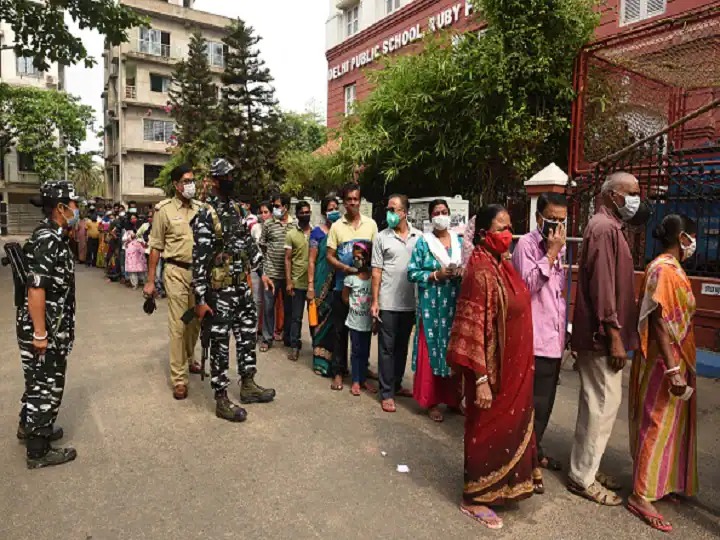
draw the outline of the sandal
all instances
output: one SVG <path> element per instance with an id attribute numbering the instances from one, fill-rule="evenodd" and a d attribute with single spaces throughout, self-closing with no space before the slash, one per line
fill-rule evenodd
<path id="1" fill-rule="evenodd" d="M 395 394 L 396 396 L 401 397 L 412 398 L 414 393 L 410 390 L 406 388 L 400 388 Z"/>
<path id="2" fill-rule="evenodd" d="M 484 511 L 474 512 L 461 504 L 460 510 L 463 514 L 471 518 L 492 530 L 500 530 L 503 526 L 503 521 L 494 511 L 488 508 Z"/>
<path id="3" fill-rule="evenodd" d="M 622 489 L 622 485 L 614 477 L 605 474 L 599 471 L 596 475 L 596 480 L 606 488 L 610 490 L 615 491 Z"/>
<path id="4" fill-rule="evenodd" d="M 351 387 L 350 392 L 353 396 L 358 397 L 361 395 L 361 387 L 359 383 L 353 383 Z"/>
<path id="5" fill-rule="evenodd" d="M 545 489 L 544 484 L 542 480 L 535 480 L 534 479 L 533 484 L 534 493 L 537 494 L 541 495 L 545 493 Z"/>
<path id="6" fill-rule="evenodd" d="M 382 400 L 381 405 L 383 411 L 389 413 L 395 413 L 396 411 L 396 407 L 395 403 L 393 399 L 384 399 L 386 400 Z"/>
<path id="7" fill-rule="evenodd" d="M 379 379 L 378 375 L 379 374 L 368 367 L 367 372 L 367 378 L 373 380 L 377 380 Z"/>
<path id="8" fill-rule="evenodd" d="M 376 387 L 371 384 L 367 382 L 365 382 L 360 385 L 362 389 L 363 390 L 371 394 L 377 394 L 378 391 Z"/>
<path id="9" fill-rule="evenodd" d="M 673 529 L 671 523 L 667 522 L 661 514 L 656 514 L 650 513 L 635 505 L 630 502 L 627 505 L 628 510 L 647 524 L 654 529 L 664 532 L 671 532 Z"/>
<path id="10" fill-rule="evenodd" d="M 432 421 L 439 423 L 444 421 L 444 417 L 441 411 L 436 407 L 429 408 L 428 415 Z"/>
<path id="11" fill-rule="evenodd" d="M 266 342 L 262 342 L 259 347 L 259 351 L 264 353 L 268 351 L 269 349 L 269 344 Z"/>
<path id="12" fill-rule="evenodd" d="M 340 391 L 344 389 L 342 388 L 344 388 L 341 377 L 339 382 L 337 382 L 337 378 L 334 378 L 330 386 L 331 390 L 336 391 Z"/>
<path id="13" fill-rule="evenodd" d="M 604 506 L 618 506 L 622 504 L 622 499 L 615 493 L 609 490 L 597 481 L 595 482 L 587 488 L 583 488 L 578 484 L 571 480 L 569 480 L 567 486 L 568 491 L 572 493 Z"/>
<path id="14" fill-rule="evenodd" d="M 562 464 L 557 460 L 551 457 L 545 456 L 540 461 L 540 467 L 546 469 L 556 471 L 562 471 Z M 605 486 L 608 487 L 610 486 Z M 618 489 L 620 488 L 615 488 Z"/>

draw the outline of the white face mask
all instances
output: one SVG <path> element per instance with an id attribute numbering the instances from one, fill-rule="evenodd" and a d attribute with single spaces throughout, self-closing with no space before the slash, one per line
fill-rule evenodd
<path id="1" fill-rule="evenodd" d="M 273 211 L 273 216 L 277 219 L 281 219 L 283 216 L 283 212 L 282 208 L 274 208 Z"/>
<path id="2" fill-rule="evenodd" d="M 183 197 L 189 200 L 195 197 L 196 193 L 196 185 L 193 183 L 188 183 L 183 185 L 183 191 L 182 193 Z"/>
<path id="3" fill-rule="evenodd" d="M 685 237 L 689 239 L 691 243 L 689 245 L 685 246 L 681 244 L 682 258 L 683 261 L 687 260 L 695 254 L 696 248 L 696 240 L 685 233 L 682 233 Z"/>
<path id="4" fill-rule="evenodd" d="M 450 225 L 450 215 L 438 215 L 433 217 L 432 218 L 432 224 L 435 230 L 447 230 Z"/>
<path id="5" fill-rule="evenodd" d="M 621 207 L 616 206 L 621 217 L 624 221 L 628 221 L 634 217 L 638 210 L 641 204 L 641 200 L 640 196 L 625 195 L 625 206 Z"/>

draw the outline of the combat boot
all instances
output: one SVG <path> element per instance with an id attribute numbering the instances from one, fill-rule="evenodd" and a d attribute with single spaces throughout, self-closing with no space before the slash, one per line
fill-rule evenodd
<path id="1" fill-rule="evenodd" d="M 49 438 L 49 441 L 56 441 L 62 439 L 64 435 L 64 430 L 60 427 L 54 426 L 53 431 Z M 19 423 L 17 431 L 17 438 L 22 441 L 26 440 L 28 436 L 27 433 L 26 426 L 21 423 Z"/>
<path id="2" fill-rule="evenodd" d="M 276 394 L 275 389 L 267 389 L 257 385 L 254 379 L 255 373 L 253 372 L 241 375 L 240 387 L 241 385 L 240 394 L 241 402 L 245 404 L 250 403 L 267 403 L 273 401 Z"/>
<path id="3" fill-rule="evenodd" d="M 228 397 L 226 392 L 223 392 L 216 394 L 216 416 L 231 422 L 244 422 L 247 418 L 247 414 L 246 410 L 232 402 Z"/>
<path id="4" fill-rule="evenodd" d="M 50 446 L 48 439 L 44 437 L 30 436 L 26 442 L 27 453 L 26 462 L 28 469 L 35 469 L 64 464 L 72 461 L 76 459 L 77 453 L 74 448 L 54 448 Z"/>

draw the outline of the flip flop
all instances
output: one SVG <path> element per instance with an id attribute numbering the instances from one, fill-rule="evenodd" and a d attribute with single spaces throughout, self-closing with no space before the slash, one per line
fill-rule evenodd
<path id="1" fill-rule="evenodd" d="M 673 529 L 672 525 L 668 522 L 664 518 L 661 514 L 652 514 L 644 511 L 628 501 L 627 506 L 628 510 L 643 521 L 652 528 L 660 531 L 670 533 Z"/>
<path id="2" fill-rule="evenodd" d="M 390 413 L 395 413 L 397 409 L 395 403 L 391 400 L 383 400 L 381 403 L 382 410 L 385 412 Z"/>
<path id="3" fill-rule="evenodd" d="M 376 387 L 366 382 L 360 385 L 362 390 L 363 390 L 371 394 L 377 394 L 378 391 Z"/>
<path id="4" fill-rule="evenodd" d="M 343 390 L 344 387 L 342 383 L 338 384 L 337 384 L 333 382 L 330 387 L 332 391 L 339 391 Z"/>
<path id="5" fill-rule="evenodd" d="M 429 418 L 435 422 L 440 423 L 444 421 L 444 417 L 442 413 L 439 409 L 435 408 L 431 408 L 428 412 L 428 414 Z"/>
<path id="6" fill-rule="evenodd" d="M 540 460 L 540 467 L 546 469 L 556 471 L 562 471 L 562 464 L 557 460 L 550 457 L 546 456 Z"/>
<path id="7" fill-rule="evenodd" d="M 463 506 L 460 506 L 460 511 L 465 515 L 480 523 L 486 527 L 492 530 L 498 530 L 503 528 L 503 521 L 495 512 L 490 509 L 486 511 L 480 512 L 475 513 L 468 509 Z M 488 518 L 492 518 L 499 519 L 501 523 L 492 523 L 488 522 Z"/>
<path id="8" fill-rule="evenodd" d="M 269 347 L 268 343 L 264 342 L 262 343 L 261 343 L 259 347 L 259 351 L 264 353 L 268 351 L 270 347 Z"/>
<path id="9" fill-rule="evenodd" d="M 406 388 L 401 388 L 394 394 L 399 397 L 403 397 L 412 398 L 414 393 L 410 390 Z"/>
<path id="10" fill-rule="evenodd" d="M 359 384 L 353 384 L 350 390 L 351 394 L 356 397 L 360 397 L 361 393 L 361 388 Z"/>

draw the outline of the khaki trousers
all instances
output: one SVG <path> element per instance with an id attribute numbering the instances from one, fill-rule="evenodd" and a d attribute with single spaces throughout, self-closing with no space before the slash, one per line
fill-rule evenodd
<path id="1" fill-rule="evenodd" d="M 582 351 L 578 353 L 577 365 L 581 383 L 577 421 L 571 455 L 569 476 L 571 480 L 585 488 L 593 484 L 614 425 L 622 400 L 622 371 L 616 372 L 610 368 L 606 354 L 590 351 Z"/>
<path id="2" fill-rule="evenodd" d="M 188 385 L 189 381 L 188 369 L 189 363 L 193 362 L 195 346 L 199 337 L 200 325 L 196 318 L 191 324 L 186 326 L 181 319 L 184 313 L 195 306 L 195 301 L 191 286 L 192 272 L 171 264 L 166 264 L 164 271 L 164 284 L 168 302 L 169 349 L 170 353 L 170 363 L 171 381 L 174 386 L 181 384 Z"/>

